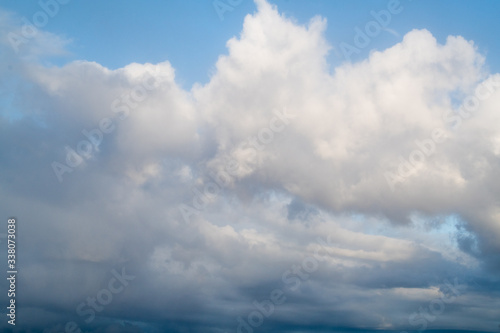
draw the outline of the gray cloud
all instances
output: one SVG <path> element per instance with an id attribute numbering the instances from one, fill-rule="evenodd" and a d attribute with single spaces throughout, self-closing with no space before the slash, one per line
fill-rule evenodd
<path id="1" fill-rule="evenodd" d="M 18 219 L 19 255 L 19 332 L 59 332 L 72 320 L 85 332 L 235 332 L 238 319 L 255 310 L 254 301 L 264 301 L 275 288 L 285 288 L 287 300 L 258 328 L 262 331 L 296 331 L 415 330 L 408 317 L 444 294 L 446 281 L 458 281 L 468 288 L 427 327 L 433 329 L 498 330 L 499 208 L 498 160 L 500 152 L 497 106 L 500 102 L 500 74 L 489 73 L 472 42 L 453 35 L 441 46 L 428 30 L 415 30 L 406 34 L 401 42 L 358 63 L 345 63 L 330 73 L 325 58 L 331 48 L 323 35 L 327 20 L 316 17 L 306 26 L 298 25 L 263 0 L 258 0 L 256 13 L 246 16 L 241 36 L 228 41 L 228 55 L 220 57 L 209 83 L 185 91 L 175 82 L 175 71 L 168 61 L 157 64 L 131 64 L 115 71 L 83 60 L 60 67 L 45 67 L 41 59 L 61 52 L 62 38 L 41 34 L 38 50 L 25 50 L 22 57 L 15 55 L 4 35 L 16 27 L 6 20 L 1 25 L 1 60 L 10 67 L 1 69 L 0 90 L 12 100 L 0 103 L 1 208 Z M 107 286 L 113 271 L 124 267 L 136 278 L 88 323 L 76 311 L 77 306 Z M 434 129 L 441 128 L 446 137 L 413 173 L 389 187 L 385 173 L 397 173 L 402 159 L 408 159 L 420 142 L 431 137 Z M 288 290 L 282 274 L 313 254 L 320 237 L 332 240 L 322 251 L 327 258 L 295 291 Z M 89 139 L 82 131 L 101 130 L 102 119 L 111 119 L 113 127 L 77 166 L 68 166 L 68 152 L 78 153 L 78 143 Z M 484 82 L 493 90 L 456 129 L 458 106 Z M 230 182 L 214 196 L 204 191 L 214 180 L 212 175 L 223 171 L 229 160 L 238 162 Z M 278 111 L 292 116 L 280 119 L 284 127 L 261 149 L 251 145 L 248 138 L 265 138 Z M 191 204 L 198 194 L 207 204 L 185 220 L 178 207 Z M 60 183 L 52 165 L 55 161 L 70 168 Z M 140 88 L 153 81 L 159 84 L 141 94 Z"/>

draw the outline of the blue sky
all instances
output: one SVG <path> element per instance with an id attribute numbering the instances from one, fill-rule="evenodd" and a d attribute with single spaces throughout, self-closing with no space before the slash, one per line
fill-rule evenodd
<path id="1" fill-rule="evenodd" d="M 72 43 L 68 46 L 71 56 L 51 60 L 58 65 L 74 60 L 95 61 L 111 69 L 119 68 L 133 62 L 143 63 L 148 62 L 155 63 L 167 60 L 175 67 L 179 82 L 187 89 L 195 82 L 206 83 L 219 56 L 227 53 L 226 43 L 231 37 L 239 35 L 244 17 L 257 9 L 251 0 L 243 0 L 230 11 L 225 11 L 221 22 L 212 2 L 191 0 L 181 1 L 150 1 L 146 2 L 110 0 L 88 4 L 82 1 L 72 1 L 67 5 L 61 6 L 61 14 L 51 19 L 44 29 L 70 39 Z M 448 35 L 459 35 L 468 40 L 473 40 L 481 53 L 487 55 L 487 63 L 494 72 L 500 70 L 500 49 L 493 32 L 500 31 L 498 16 L 500 9 L 498 1 L 482 1 L 480 6 L 471 1 L 402 0 L 401 5 L 404 9 L 400 14 L 394 15 L 388 27 L 400 36 L 396 36 L 386 31 L 372 39 L 371 43 L 358 55 L 353 56 L 352 61 L 359 61 L 366 58 L 371 49 L 382 50 L 400 41 L 405 34 L 413 29 L 427 28 L 442 44 Z M 321 0 L 312 1 L 298 0 L 270 1 L 279 6 L 281 12 L 305 25 L 313 16 L 319 15 L 328 19 L 328 27 L 325 34 L 329 43 L 336 48 L 343 42 L 352 44 L 355 26 L 362 28 L 371 20 L 370 11 L 386 10 L 388 1 L 339 0 L 335 1 Z M 0 6 L 22 17 L 31 18 L 40 8 L 37 2 L 25 2 L 3 1 Z M 334 67 L 344 60 L 341 55 L 332 50 L 329 60 Z"/>
<path id="2" fill-rule="evenodd" d="M 500 313 L 500 168 L 500 21 L 500 1 L 354 0 L 79 1 L 75 0 L 0 1 L 0 135 L 0 209 L 5 219 L 14 216 L 18 221 L 17 332 L 191 332 L 195 333 L 258 332 L 498 332 Z M 33 36 L 27 36 L 28 22 L 47 19 Z M 59 8 L 50 18 L 43 11 L 46 3 Z M 2 319 L 0 330 L 6 331 L 13 326 Z M 8 256 L 0 236 L 3 257 Z M 0 290 L 9 288 L 4 278 Z"/>

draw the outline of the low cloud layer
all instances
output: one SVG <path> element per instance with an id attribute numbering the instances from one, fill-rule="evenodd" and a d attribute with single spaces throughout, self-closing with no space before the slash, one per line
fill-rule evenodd
<path id="1" fill-rule="evenodd" d="M 19 255 L 19 332 L 61 332 L 69 321 L 88 332 L 245 332 L 245 325 L 256 331 L 288 331 L 461 329 L 493 332 L 498 329 L 500 206 L 500 129 L 500 73 L 490 73 L 473 42 L 451 35 L 441 45 L 429 30 L 412 30 L 389 49 L 372 52 L 366 60 L 330 68 L 325 58 L 332 48 L 324 37 L 327 21 L 318 16 L 302 27 L 264 0 L 256 0 L 257 11 L 245 18 L 241 34 L 227 42 L 228 53 L 219 57 L 209 82 L 184 91 L 175 81 L 175 70 L 168 61 L 157 64 L 132 64 L 113 71 L 93 62 L 79 61 L 60 67 L 46 65 L 45 57 L 64 52 L 65 39 L 41 31 L 16 53 L 6 36 L 17 28 L 5 12 L 0 28 L 1 66 L 0 187 L 2 212 L 18 219 Z M 270 315 L 251 315 L 261 306 L 270 305 L 276 290 L 283 292 Z M 113 299 L 93 311 L 88 299 L 106 300 Z M 129 281 L 112 280 L 117 274 L 133 276 Z"/>

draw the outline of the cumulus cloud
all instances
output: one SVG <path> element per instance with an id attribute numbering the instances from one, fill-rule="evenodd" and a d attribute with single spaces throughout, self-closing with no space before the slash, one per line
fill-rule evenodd
<path id="1" fill-rule="evenodd" d="M 101 332 L 169 331 L 218 332 L 237 329 L 238 317 L 244 318 L 255 309 L 254 300 L 266 301 L 273 290 L 282 289 L 287 297 L 260 329 L 285 331 L 340 328 L 387 329 L 416 329 L 407 318 L 433 300 L 446 299 L 451 282 L 466 285 L 446 307 L 432 328 L 495 330 L 499 313 L 493 308 L 498 295 L 499 180 L 500 134 L 498 128 L 500 97 L 500 74 L 489 73 L 473 42 L 452 35 L 441 45 L 429 30 L 412 30 L 400 42 L 357 63 L 346 62 L 331 71 L 326 59 L 331 48 L 324 36 L 327 20 L 315 16 L 303 27 L 264 0 L 256 0 L 257 12 L 246 17 L 240 35 L 227 41 L 228 54 L 219 57 L 215 72 L 206 85 L 197 84 L 187 92 L 176 83 L 175 70 L 168 61 L 157 64 L 132 64 L 114 71 L 88 61 L 76 61 L 61 67 L 44 66 L 40 58 L 54 53 L 26 50 L 37 58 L 15 56 L 5 36 L 15 25 L 2 26 L 2 58 L 13 65 L 0 79 L 2 90 L 9 100 L 1 103 L 0 136 L 2 210 L 17 215 L 22 246 L 19 302 L 26 314 L 22 323 L 31 329 L 59 331 L 67 321 L 75 321 L 83 330 Z M 135 277 L 90 323 L 76 311 L 78 305 L 107 287 L 114 271 L 124 269 Z M 320 246 L 323 259 L 303 277 L 294 271 L 316 255 Z M 41 47 L 52 49 L 56 43 L 40 42 Z"/>

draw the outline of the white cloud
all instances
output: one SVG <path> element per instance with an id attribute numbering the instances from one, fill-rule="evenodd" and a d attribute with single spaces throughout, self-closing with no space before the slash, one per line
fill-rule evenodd
<path id="1" fill-rule="evenodd" d="M 488 282 L 498 272 L 499 196 L 498 165 L 500 134 L 498 128 L 499 74 L 488 73 L 473 43 L 451 35 L 443 46 L 426 30 L 409 31 L 399 43 L 358 63 L 345 63 L 330 73 L 326 57 L 331 47 L 325 39 L 326 20 L 318 17 L 301 27 L 265 1 L 258 0 L 258 12 L 245 18 L 242 33 L 228 42 L 228 55 L 220 57 L 210 81 L 185 92 L 176 82 L 174 68 L 167 62 L 156 64 L 131 64 L 115 71 L 85 60 L 50 69 L 35 61 L 16 58 L 19 68 L 2 82 L 2 88 L 14 75 L 21 83 L 15 92 L 16 110 L 23 117 L 12 122 L 5 111 L 0 119 L 2 166 L 2 207 L 19 213 L 18 219 L 27 225 L 23 232 L 31 292 L 54 279 L 53 270 L 39 270 L 40 262 L 55 263 L 55 268 L 72 263 L 74 277 L 90 269 L 99 273 L 98 277 L 87 276 L 86 290 L 97 288 L 108 267 L 125 262 L 142 275 L 122 298 L 136 321 L 180 320 L 192 305 L 201 314 L 188 317 L 194 321 L 240 315 L 235 309 L 249 309 L 254 298 L 262 299 L 281 282 L 283 272 L 312 253 L 318 237 L 332 236 L 327 259 L 272 320 L 275 324 L 302 308 L 309 315 L 326 305 L 344 316 L 336 322 L 325 312 L 320 320 L 331 325 L 355 324 L 374 327 L 398 327 L 397 320 L 407 315 L 398 306 L 408 308 L 437 293 L 437 286 L 450 276 L 481 274 Z M 60 184 L 51 167 L 52 161 L 66 162 L 66 146 L 76 150 L 85 136 L 81 131 L 97 129 L 103 118 L 111 118 L 114 126 L 88 160 L 65 175 Z M 384 177 L 417 147 L 415 141 L 428 139 L 435 128 L 442 128 L 447 138 L 418 170 L 391 190 Z M 228 186 L 210 199 L 210 203 L 186 224 L 178 209 L 181 204 L 191 204 L 198 190 L 211 181 L 210 171 L 220 171 L 233 158 L 241 166 Z M 455 131 L 447 116 L 484 81 L 496 89 Z M 261 150 L 252 149 L 249 140 L 271 126 L 277 111 L 293 115 Z M 450 224 L 442 235 L 438 233 L 440 222 L 423 229 L 412 224 L 417 213 L 427 218 L 460 215 L 467 229 Z M 449 317 L 465 319 L 473 328 L 489 328 L 493 319 L 474 312 L 474 316 L 450 310 Z M 52 297 L 50 302 L 68 304 L 87 296 L 76 290 L 70 300 Z M 72 285 L 53 283 L 51 290 L 65 296 Z M 26 298 L 25 305 L 46 308 L 40 297 Z M 372 297 L 383 298 L 384 306 L 370 304 Z M 233 316 L 220 325 L 232 328 Z M 480 287 L 474 292 L 491 301 Z M 163 308 L 164 300 L 177 300 Z M 5 59 L 15 59 L 6 51 Z"/>

